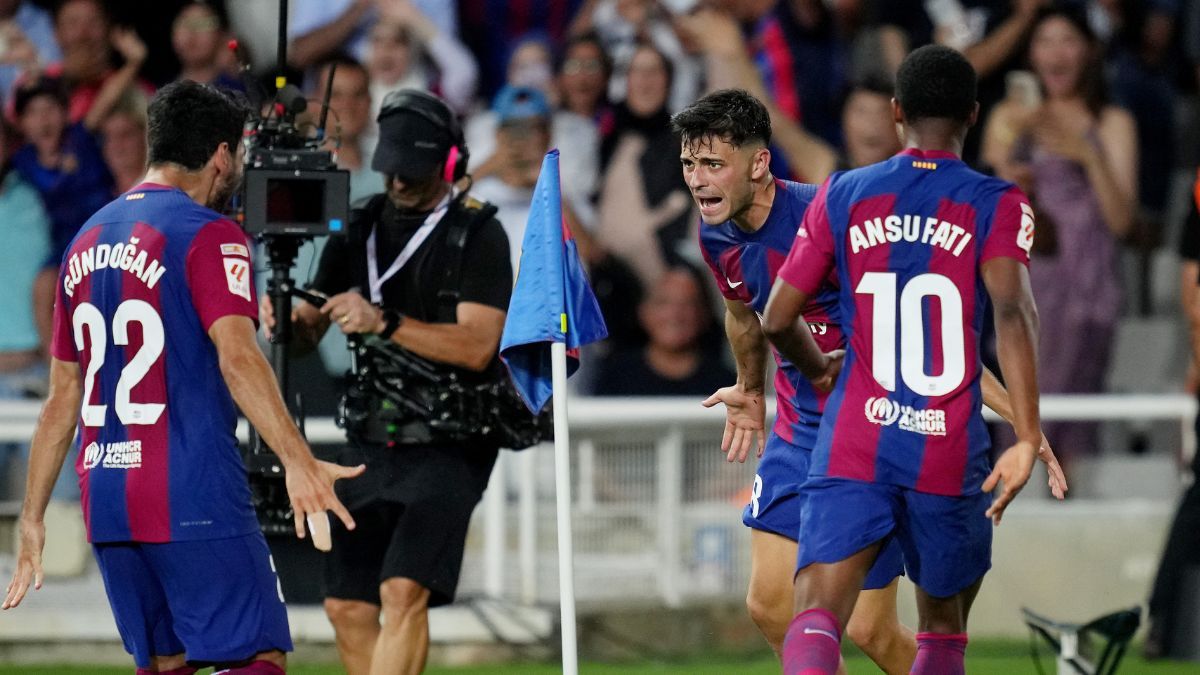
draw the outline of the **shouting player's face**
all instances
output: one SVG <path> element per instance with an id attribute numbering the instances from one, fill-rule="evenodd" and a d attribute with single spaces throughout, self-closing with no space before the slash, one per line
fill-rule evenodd
<path id="1" fill-rule="evenodd" d="M 764 148 L 751 146 L 736 148 L 725 140 L 711 136 L 684 142 L 681 155 L 683 176 L 699 209 L 703 221 L 709 225 L 716 225 L 736 217 L 746 211 L 752 203 L 754 192 L 754 181 L 766 167 L 758 155 Z"/>

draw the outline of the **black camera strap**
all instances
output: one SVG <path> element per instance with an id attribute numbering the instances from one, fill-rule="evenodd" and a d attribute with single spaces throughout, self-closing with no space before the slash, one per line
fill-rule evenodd
<path id="1" fill-rule="evenodd" d="M 444 269 L 441 287 L 438 292 L 438 304 L 437 317 L 439 322 L 452 323 L 457 322 L 457 307 L 461 294 L 462 271 L 466 245 L 472 231 L 492 219 L 497 211 L 497 206 L 465 197 L 454 202 L 451 207 L 456 213 L 446 220 L 447 233 L 446 244 L 448 255 L 447 263 Z"/>

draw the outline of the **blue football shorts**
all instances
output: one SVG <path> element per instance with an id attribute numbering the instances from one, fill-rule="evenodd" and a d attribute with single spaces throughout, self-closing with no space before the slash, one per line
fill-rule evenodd
<path id="1" fill-rule="evenodd" d="M 992 500 L 988 493 L 955 497 L 922 493 L 900 486 L 829 477 L 814 477 L 803 486 L 805 500 L 799 540 L 798 569 L 814 563 L 832 563 L 845 559 L 875 542 L 884 541 L 884 550 L 899 544 L 907 574 L 917 586 L 933 597 L 944 598 L 957 594 L 981 578 L 991 566 L 992 522 L 984 515 Z"/>
<path id="2" fill-rule="evenodd" d="M 158 543 L 100 543 L 93 546 L 116 623 L 127 651 L 132 654 L 138 667 L 149 668 L 151 657 L 184 654 L 192 665 L 231 663 L 247 659 L 258 653 L 272 650 L 291 651 L 292 647 L 284 602 L 270 552 L 261 532 L 223 539 Z"/>
<path id="3" fill-rule="evenodd" d="M 743 510 L 743 523 L 750 528 L 776 534 L 794 541 L 801 535 L 802 511 L 806 495 L 801 486 L 805 483 L 808 473 L 811 450 L 788 442 L 772 431 L 769 435 L 755 475 L 750 502 Z M 863 587 L 868 590 L 884 588 L 904 572 L 904 560 L 898 545 L 888 545 L 881 553 L 868 575 Z"/>

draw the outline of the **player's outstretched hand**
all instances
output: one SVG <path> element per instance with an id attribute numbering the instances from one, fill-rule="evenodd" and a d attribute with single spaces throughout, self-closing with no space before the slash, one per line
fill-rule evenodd
<path id="1" fill-rule="evenodd" d="M 1000 484 L 1000 490 L 985 515 L 993 520 L 995 525 L 999 525 L 1004 511 L 1021 490 L 1029 479 L 1037 451 L 1031 442 L 1019 441 L 1004 452 L 997 461 L 992 472 L 983 483 L 982 490 L 991 494 Z"/>
<path id="2" fill-rule="evenodd" d="M 727 413 L 727 419 L 722 440 L 721 448 L 727 455 L 727 462 L 739 461 L 744 463 L 752 445 L 756 445 L 757 457 L 762 457 L 765 441 L 765 395 L 761 391 L 744 391 L 740 385 L 733 385 L 718 390 L 701 404 L 707 407 L 712 407 L 719 403 L 724 403 Z"/>
<path id="3" fill-rule="evenodd" d="M 17 607 L 25 596 L 31 585 L 35 590 L 41 588 L 43 581 L 42 556 L 45 539 L 45 528 L 43 522 L 31 522 L 21 518 L 20 523 L 20 538 L 17 563 L 12 579 L 7 587 L 4 601 L 0 608 L 5 610 Z"/>
<path id="4" fill-rule="evenodd" d="M 1065 499 L 1065 495 L 1069 488 L 1065 475 L 1047 439 L 1043 433 L 1038 451 L 1038 459 L 1046 465 L 1048 476 L 1048 486 L 1055 498 L 1061 500 Z"/>
<path id="5" fill-rule="evenodd" d="M 336 496 L 333 487 L 334 483 L 340 479 L 357 477 L 365 471 L 365 465 L 349 467 L 313 459 L 310 463 L 299 466 L 287 466 L 285 472 L 287 489 L 293 509 L 295 525 L 298 538 L 305 539 L 305 520 L 308 515 L 322 516 L 327 511 L 333 511 L 349 530 L 355 529 L 355 523 L 349 512 Z"/>
<path id="6" fill-rule="evenodd" d="M 844 362 L 845 350 L 840 349 L 826 354 L 827 359 L 825 372 L 822 375 L 812 380 L 814 386 L 819 390 L 823 392 L 831 392 L 841 371 L 842 366 Z"/>

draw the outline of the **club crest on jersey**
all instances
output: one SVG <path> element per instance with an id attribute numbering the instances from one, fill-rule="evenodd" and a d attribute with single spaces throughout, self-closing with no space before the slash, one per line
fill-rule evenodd
<path id="1" fill-rule="evenodd" d="M 90 470 L 99 465 L 108 468 L 127 469 L 140 467 L 142 463 L 142 445 L 140 440 L 109 443 L 102 445 L 94 441 L 83 450 L 83 466 L 84 470 Z"/>
<path id="2" fill-rule="evenodd" d="M 894 424 L 901 430 L 925 435 L 942 436 L 946 435 L 946 418 L 944 410 L 934 409 L 916 409 L 910 406 L 900 404 L 883 397 L 870 397 L 865 404 L 865 416 L 869 422 L 882 426 L 890 426 Z"/>
<path id="3" fill-rule="evenodd" d="M 251 300 L 250 289 L 250 271 L 248 261 L 240 259 L 227 257 L 223 259 L 229 293 Z"/>

